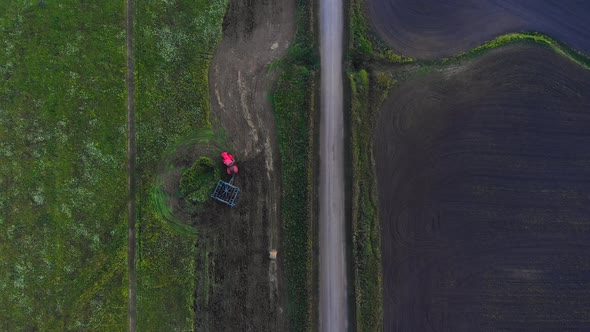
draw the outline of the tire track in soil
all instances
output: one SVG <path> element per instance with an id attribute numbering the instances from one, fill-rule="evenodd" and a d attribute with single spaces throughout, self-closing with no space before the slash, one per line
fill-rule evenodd
<path id="1" fill-rule="evenodd" d="M 133 28 L 134 20 L 134 0 L 126 0 L 126 76 L 127 98 L 127 167 L 128 189 L 128 273 L 128 308 L 129 330 L 132 332 L 136 331 L 137 318 L 136 297 L 137 278 L 136 271 L 136 232 L 135 228 L 136 218 L 136 148 L 135 125 L 135 109 L 134 98 L 135 94 L 134 75 L 134 32 Z"/>
<path id="2" fill-rule="evenodd" d="M 285 56 L 295 31 L 295 1 L 238 0 L 230 1 L 223 25 L 223 37 L 210 65 L 209 80 L 212 122 L 215 129 L 224 131 L 240 168 L 235 184 L 242 189 L 236 208 L 220 208 L 211 227 L 201 231 L 199 249 L 207 253 L 196 258 L 198 265 L 209 264 L 209 284 L 206 296 L 203 280 L 198 279 L 195 294 L 202 294 L 195 299 L 195 326 L 198 330 L 209 329 L 213 331 L 282 331 L 287 329 L 285 288 L 283 284 L 280 236 L 282 225 L 280 218 L 279 202 L 281 193 L 277 141 L 273 110 L 268 96 L 279 73 L 265 69 L 273 61 Z M 273 261 L 268 258 L 270 249 L 278 249 L 278 259 Z"/>
<path id="3" fill-rule="evenodd" d="M 529 46 L 512 46 L 495 50 L 460 67 L 438 71 L 406 81 L 393 91 L 381 110 L 375 133 L 375 154 L 383 156 L 377 166 L 383 246 L 384 330 L 407 331 L 586 330 L 590 328 L 590 245 L 590 139 L 590 72 L 545 48 Z"/>

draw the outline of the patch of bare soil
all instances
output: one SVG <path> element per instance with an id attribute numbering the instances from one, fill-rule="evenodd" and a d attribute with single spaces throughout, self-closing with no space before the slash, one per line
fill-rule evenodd
<path id="1" fill-rule="evenodd" d="M 234 183 L 242 189 L 237 207 L 233 209 L 224 206 L 211 216 L 211 226 L 202 230 L 199 240 L 199 256 L 196 261 L 197 267 L 197 285 L 195 302 L 196 330 L 227 331 L 287 331 L 285 288 L 283 284 L 280 238 L 281 228 L 279 202 L 281 194 L 278 147 L 272 107 L 269 98 L 270 91 L 278 73 L 268 71 L 266 67 L 274 61 L 285 56 L 295 31 L 296 1 L 240 0 L 230 2 L 223 26 L 223 38 L 212 61 L 209 74 L 212 121 L 216 129 L 224 131 L 241 170 Z M 269 260 L 269 252 L 278 248 L 278 260 Z"/>
<path id="2" fill-rule="evenodd" d="M 376 127 L 375 152 L 380 157 L 377 165 L 382 241 L 384 304 L 384 331 L 585 331 L 590 329 L 590 166 L 590 73 L 567 59 L 541 47 L 517 46 L 498 49 L 475 60 L 410 79 L 394 89 L 382 108 Z"/>
<path id="3" fill-rule="evenodd" d="M 217 163 L 223 180 L 229 181 L 230 176 L 226 174 L 226 170 L 220 159 L 221 147 L 215 140 L 191 140 L 190 138 L 178 146 L 171 154 L 164 159 L 160 166 L 158 179 L 162 184 L 162 189 L 165 195 L 165 204 L 171 208 L 172 214 L 171 218 L 168 222 L 195 227 L 199 233 L 209 227 L 218 223 L 216 216 L 223 207 L 211 200 L 204 203 L 198 210 L 192 207 L 192 205 L 184 199 L 180 193 L 180 182 L 182 175 L 184 169 L 188 169 L 199 157 L 209 157 Z"/>

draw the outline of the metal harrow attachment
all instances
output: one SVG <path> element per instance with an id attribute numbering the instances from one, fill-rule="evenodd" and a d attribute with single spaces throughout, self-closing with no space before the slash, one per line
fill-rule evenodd
<path id="1" fill-rule="evenodd" d="M 233 185 L 234 176 L 233 175 L 229 182 L 226 182 L 222 180 L 219 180 L 211 196 L 211 197 L 232 207 L 234 207 L 236 203 L 237 197 L 241 189 Z"/>

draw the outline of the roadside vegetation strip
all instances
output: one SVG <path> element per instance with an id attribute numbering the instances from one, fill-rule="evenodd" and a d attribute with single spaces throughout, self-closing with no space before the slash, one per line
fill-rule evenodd
<path id="1" fill-rule="evenodd" d="M 283 197 L 282 210 L 285 234 L 284 239 L 286 284 L 288 291 L 290 324 L 294 330 L 300 331 L 309 329 L 308 306 L 309 293 L 308 282 L 311 262 L 309 240 L 310 221 L 308 217 L 308 198 L 310 194 L 308 184 L 301 179 L 307 179 L 308 169 L 308 152 L 310 148 L 308 143 L 309 107 L 310 84 L 312 76 L 306 67 L 294 67 L 287 68 L 280 76 L 274 96 L 274 103 L 282 164 Z"/>
<path id="2" fill-rule="evenodd" d="M 363 0 L 349 0 L 350 5 L 348 11 L 349 33 L 349 42 L 347 56 L 347 60 L 351 63 L 354 68 L 359 69 L 368 65 L 369 62 L 380 61 L 388 62 L 394 64 L 412 63 L 414 59 L 401 55 L 395 53 L 389 48 L 378 38 L 373 34 L 368 25 L 362 10 Z"/>
<path id="3" fill-rule="evenodd" d="M 172 151 L 179 142 L 193 133 L 209 129 L 208 67 L 215 48 L 221 37 L 221 27 L 227 4 L 226 0 L 196 1 L 181 0 L 176 2 L 162 1 L 138 2 L 136 6 L 136 34 L 135 38 L 137 131 L 138 165 L 138 259 L 137 263 L 138 281 L 138 330 L 192 330 L 194 323 L 193 299 L 195 283 L 196 232 L 185 232 L 186 228 L 178 227 L 164 219 L 160 212 L 172 213 L 171 208 L 157 199 L 161 193 L 157 177 L 158 167 L 168 151 Z"/>
<path id="4" fill-rule="evenodd" d="M 282 70 L 272 96 L 278 135 L 282 175 L 282 212 L 284 235 L 285 278 L 287 289 L 289 325 L 292 331 L 308 331 L 312 329 L 312 291 L 311 287 L 312 273 L 312 226 L 309 212 L 312 207 L 309 202 L 313 194 L 310 174 L 312 170 L 311 153 L 313 136 L 310 132 L 310 127 L 313 103 L 311 99 L 313 95 L 315 72 L 319 63 L 315 39 L 312 29 L 314 23 L 312 13 L 314 3 L 309 0 L 299 0 L 296 35 L 287 58 L 273 65 Z"/>
<path id="5" fill-rule="evenodd" d="M 34 330 L 125 330 L 127 326 L 127 269 L 125 257 L 126 239 L 126 200 L 125 87 L 123 79 L 125 70 L 124 45 L 125 41 L 124 2 L 85 3 L 65 0 L 60 2 L 2 2 L 0 8 L 0 144 L 0 281 L 0 331 Z"/>
<path id="6" fill-rule="evenodd" d="M 461 54 L 443 59 L 441 62 L 444 64 L 461 60 L 468 59 L 482 55 L 495 48 L 520 43 L 534 43 L 549 48 L 555 52 L 567 58 L 586 69 L 590 69 L 590 57 L 544 34 L 536 32 L 524 32 L 522 33 L 512 33 L 503 35 Z"/>
<path id="7" fill-rule="evenodd" d="M 375 163 L 373 153 L 373 133 L 376 115 L 389 90 L 396 82 L 390 74 L 377 72 L 372 69 L 375 63 L 383 63 L 395 65 L 414 63 L 414 59 L 396 54 L 375 37 L 368 27 L 362 9 L 362 0 L 351 0 L 348 12 L 350 28 L 346 67 L 349 83 L 350 102 L 348 119 L 351 133 L 349 144 L 352 174 L 352 234 L 353 274 L 352 279 L 353 287 L 355 323 L 354 327 L 358 331 L 377 331 L 382 330 L 383 311 L 380 220 L 378 214 L 378 202 Z"/>
<path id="8" fill-rule="evenodd" d="M 351 138 L 349 142 L 351 147 L 353 183 L 352 210 L 354 295 L 356 322 L 356 330 L 361 331 L 378 331 L 383 329 L 382 324 L 383 311 L 382 302 L 381 234 L 378 214 L 377 193 L 374 151 L 372 138 L 377 110 L 387 95 L 388 91 L 395 83 L 392 77 L 387 73 L 370 74 L 364 70 L 348 73 L 351 97 L 350 114 Z"/>

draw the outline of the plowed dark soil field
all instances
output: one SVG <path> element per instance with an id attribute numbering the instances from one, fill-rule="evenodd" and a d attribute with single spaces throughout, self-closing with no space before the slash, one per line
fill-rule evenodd
<path id="1" fill-rule="evenodd" d="M 384 40 L 397 51 L 408 56 L 422 58 L 434 58 L 453 55 L 469 49 L 500 34 L 522 30 L 543 32 L 585 53 L 590 53 L 590 24 L 587 23 L 590 16 L 590 2 L 578 0 L 559 1 L 555 0 L 436 0 L 369 0 L 367 4 L 368 15 L 373 27 Z"/>
<path id="2" fill-rule="evenodd" d="M 590 72 L 544 48 L 532 46 L 514 46 L 498 49 L 470 62 L 410 79 L 394 89 L 382 108 L 375 135 L 381 218 L 383 230 L 384 331 L 589 331 L 590 324 Z"/>

